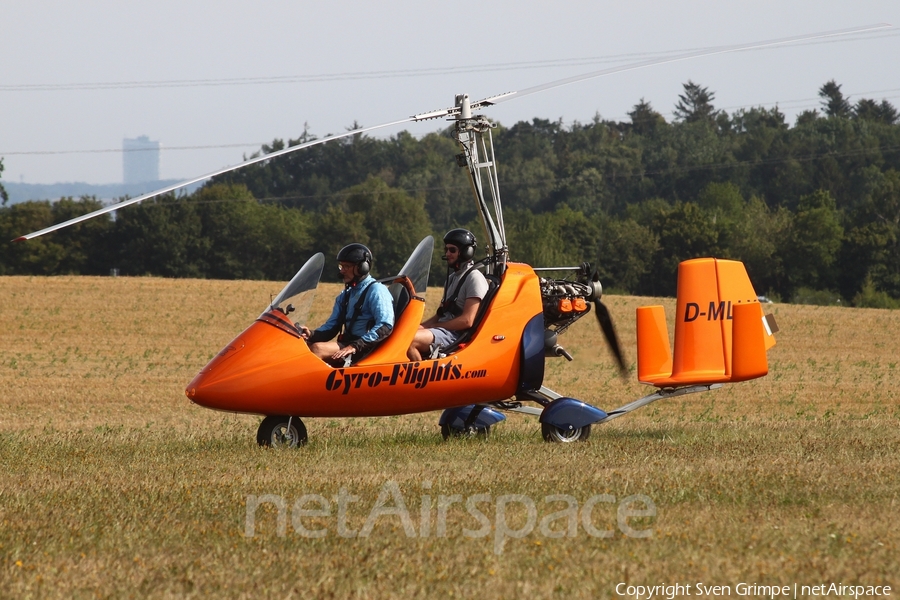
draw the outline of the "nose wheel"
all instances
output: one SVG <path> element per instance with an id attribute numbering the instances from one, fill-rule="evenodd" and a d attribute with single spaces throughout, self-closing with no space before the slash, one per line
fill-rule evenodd
<path id="1" fill-rule="evenodd" d="M 274 415 L 265 417 L 259 427 L 257 434 L 257 441 L 260 446 L 280 448 L 295 448 L 306 444 L 308 440 L 308 434 L 305 426 L 299 417 Z"/>

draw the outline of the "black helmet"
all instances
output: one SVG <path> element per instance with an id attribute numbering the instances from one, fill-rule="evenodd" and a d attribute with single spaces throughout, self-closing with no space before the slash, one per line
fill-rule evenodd
<path id="1" fill-rule="evenodd" d="M 337 261 L 356 264 L 358 273 L 361 277 L 366 275 L 370 272 L 373 260 L 372 252 L 364 245 L 359 243 L 352 243 L 342 248 L 337 255 Z"/>
<path id="2" fill-rule="evenodd" d="M 473 233 L 466 229 L 458 228 L 447 232 L 443 238 L 444 244 L 452 244 L 459 248 L 459 263 L 467 262 L 473 259 L 475 253 L 476 243 L 476 239 Z"/>

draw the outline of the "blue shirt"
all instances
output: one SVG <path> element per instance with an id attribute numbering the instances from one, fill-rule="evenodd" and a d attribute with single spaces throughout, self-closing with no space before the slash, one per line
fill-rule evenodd
<path id="1" fill-rule="evenodd" d="M 378 338 L 378 329 L 385 325 L 393 327 L 394 323 L 393 302 L 387 286 L 377 283 L 375 279 L 368 275 L 354 285 L 349 286 L 336 297 L 331 317 L 316 331 L 329 331 L 338 329 L 341 311 L 345 298 L 349 293 L 349 300 L 347 308 L 346 322 L 352 324 L 349 334 L 370 343 Z M 354 319 L 354 311 L 360 296 L 365 289 L 374 285 L 367 293 L 360 311 L 359 318 Z M 372 326 L 368 327 L 369 322 L 375 322 Z"/>

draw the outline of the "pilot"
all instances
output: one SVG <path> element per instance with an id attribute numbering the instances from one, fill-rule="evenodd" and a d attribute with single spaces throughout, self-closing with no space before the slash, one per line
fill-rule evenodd
<path id="1" fill-rule="evenodd" d="M 331 316 L 321 327 L 312 331 L 307 327 L 298 325 L 302 338 L 306 339 L 312 352 L 321 359 L 337 361 L 356 355 L 353 359 L 358 360 L 391 334 L 394 323 L 392 299 L 387 287 L 379 284 L 369 274 L 374 259 L 371 252 L 364 244 L 354 243 L 343 247 L 337 255 L 338 266 L 345 288 L 336 298 Z"/>
<path id="2" fill-rule="evenodd" d="M 417 362 L 437 348 L 449 348 L 469 329 L 474 325 L 475 318 L 482 301 L 489 289 L 488 283 L 482 272 L 474 268 L 473 258 L 475 254 L 476 240 L 473 233 L 465 229 L 453 229 L 444 236 L 444 254 L 442 259 L 448 263 L 448 274 L 444 288 L 444 295 L 436 314 L 423 322 L 415 334 L 407 353 L 410 360 Z"/>

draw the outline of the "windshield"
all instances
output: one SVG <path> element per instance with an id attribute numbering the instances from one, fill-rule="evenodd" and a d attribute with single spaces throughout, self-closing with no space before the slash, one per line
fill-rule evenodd
<path id="1" fill-rule="evenodd" d="M 434 245 L 434 238 L 431 236 L 426 236 L 417 246 L 401 270 L 397 277 L 404 276 L 408 277 L 411 281 L 413 285 L 417 296 L 421 297 L 425 297 L 426 288 L 429 275 Z"/>
<path id="2" fill-rule="evenodd" d="M 303 322 L 307 316 L 315 295 L 316 288 L 324 268 L 325 261 L 323 253 L 317 253 L 309 259 L 291 280 L 276 297 L 271 304 L 263 313 L 278 309 L 286 315 L 292 315 L 291 320 Z"/>

